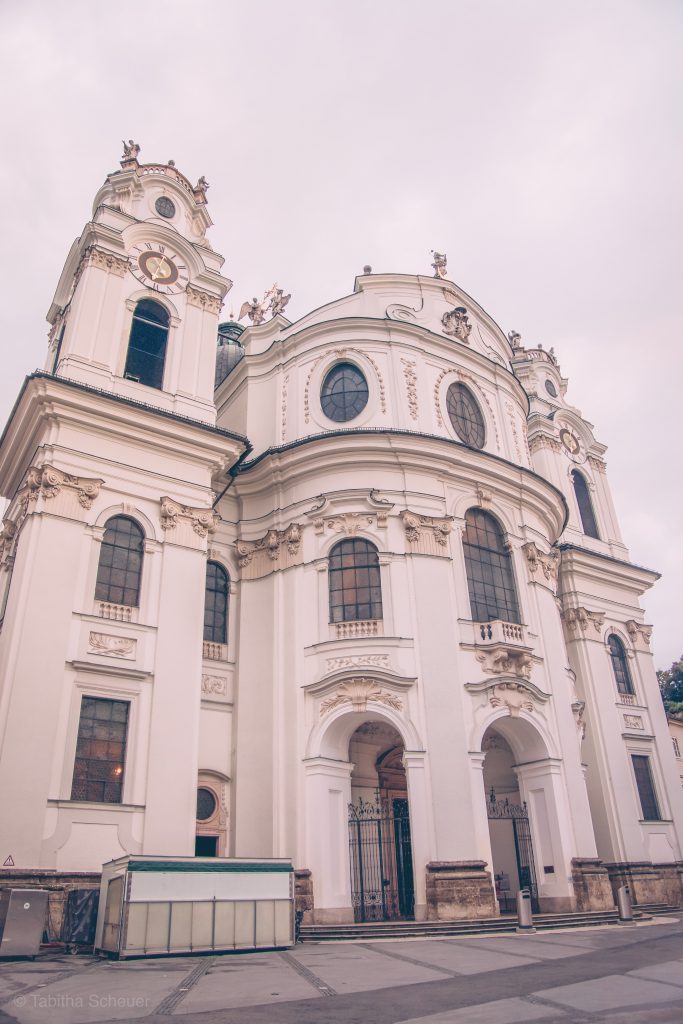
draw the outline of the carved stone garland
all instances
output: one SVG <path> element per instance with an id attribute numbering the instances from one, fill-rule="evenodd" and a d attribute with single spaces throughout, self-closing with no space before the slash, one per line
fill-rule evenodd
<path id="1" fill-rule="evenodd" d="M 417 514 L 407 510 L 400 513 L 404 528 L 407 541 L 412 544 L 417 544 L 421 541 L 423 534 L 429 533 L 440 547 L 448 548 L 448 539 L 452 526 L 453 517 L 449 516 L 443 517 L 433 517 Z"/>
<path id="2" fill-rule="evenodd" d="M 399 696 L 382 689 L 379 683 L 375 679 L 364 677 L 356 677 L 340 684 L 335 694 L 322 701 L 320 707 L 320 717 L 335 708 L 348 703 L 354 712 L 366 712 L 369 700 L 399 711 L 403 710 L 403 704 Z"/>
<path id="3" fill-rule="evenodd" d="M 483 671 L 488 674 L 499 675 L 513 675 L 525 679 L 530 679 L 532 664 L 532 658 L 524 650 L 513 650 L 506 647 L 497 646 L 487 650 L 476 651 L 475 658 L 482 666 Z"/>
<path id="4" fill-rule="evenodd" d="M 222 301 L 220 297 L 194 287 L 188 284 L 186 288 L 187 305 L 197 307 L 205 311 L 218 314 L 222 307 Z"/>
<path id="5" fill-rule="evenodd" d="M 62 489 L 70 489 L 74 491 L 79 504 L 88 511 L 100 492 L 103 479 L 83 478 L 74 476 L 48 465 L 38 467 L 31 467 L 28 471 L 24 485 L 17 491 L 17 499 L 19 510 L 19 522 L 23 519 L 40 497 L 49 500 L 57 497 Z"/>
<path id="6" fill-rule="evenodd" d="M 403 366 L 403 371 L 406 387 L 410 415 L 413 420 L 417 420 L 418 416 L 418 408 L 417 385 L 416 362 L 401 357 L 401 362 Z"/>
<path id="7" fill-rule="evenodd" d="M 529 542 L 522 545 L 522 550 L 527 558 L 529 574 L 533 578 L 540 569 L 544 578 L 550 583 L 553 589 L 557 582 L 559 563 L 559 552 L 553 551 L 546 554 L 538 548 L 534 542 Z"/>
<path id="8" fill-rule="evenodd" d="M 567 609 L 561 613 L 563 619 L 570 632 L 575 636 L 585 635 L 592 625 L 597 634 L 600 634 L 605 618 L 605 613 L 590 611 L 582 607 Z"/>

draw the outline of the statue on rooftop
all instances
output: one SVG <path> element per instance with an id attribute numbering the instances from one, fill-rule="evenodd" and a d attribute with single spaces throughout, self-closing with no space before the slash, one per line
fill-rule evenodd
<path id="1" fill-rule="evenodd" d="M 124 149 L 123 158 L 125 160 L 130 160 L 137 159 L 141 147 L 131 139 L 127 141 L 122 140 Z"/>
<path id="2" fill-rule="evenodd" d="M 202 174 L 199 178 L 195 187 L 195 191 L 207 191 L 210 186 L 206 178 Z"/>
<path id="3" fill-rule="evenodd" d="M 276 284 L 266 294 L 266 298 L 270 298 L 270 303 L 268 309 L 272 317 L 282 314 L 284 310 L 291 298 L 291 294 L 284 295 L 283 289 L 278 288 Z"/>
<path id="4" fill-rule="evenodd" d="M 431 250 L 434 260 L 434 261 L 431 265 L 435 272 L 433 277 L 442 279 L 446 277 L 447 273 L 447 255 L 439 253 L 433 250 Z"/>
<path id="5" fill-rule="evenodd" d="M 263 307 L 263 303 L 258 301 L 255 296 L 250 303 L 248 300 L 243 303 L 238 317 L 238 321 L 248 316 L 254 326 L 257 326 L 263 323 L 265 319 L 265 315 Z"/>

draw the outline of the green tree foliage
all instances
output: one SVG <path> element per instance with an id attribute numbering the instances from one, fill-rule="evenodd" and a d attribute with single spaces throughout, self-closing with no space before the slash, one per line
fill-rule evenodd
<path id="1" fill-rule="evenodd" d="M 669 669 L 657 671 L 657 676 L 662 697 L 667 714 L 677 718 L 683 720 L 683 654 L 680 659 L 672 664 Z"/>

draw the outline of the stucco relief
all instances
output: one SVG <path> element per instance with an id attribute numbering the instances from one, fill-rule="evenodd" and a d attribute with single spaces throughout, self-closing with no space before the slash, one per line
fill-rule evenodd
<path id="1" fill-rule="evenodd" d="M 316 534 L 320 534 L 327 530 L 352 536 L 374 524 L 374 516 L 369 514 L 346 512 L 335 516 L 318 518 L 313 521 Z"/>
<path id="2" fill-rule="evenodd" d="M 258 578 L 295 563 L 300 553 L 303 526 L 298 523 L 293 523 L 284 530 L 271 529 L 264 536 L 254 541 L 238 540 L 235 544 L 239 566 L 245 579 Z"/>
<path id="3" fill-rule="evenodd" d="M 591 627 L 598 635 L 601 632 L 605 617 L 604 613 L 586 610 L 584 607 L 565 609 L 561 614 L 566 626 L 573 636 L 582 636 L 591 633 Z"/>
<path id="4" fill-rule="evenodd" d="M 465 343 L 469 343 L 469 337 L 472 330 L 472 326 L 469 322 L 466 308 L 462 306 L 458 306 L 443 315 L 441 320 L 443 333 L 457 338 Z"/>
<path id="5" fill-rule="evenodd" d="M 88 653 L 98 655 L 134 660 L 136 655 L 137 639 L 106 634 L 100 632 L 90 631 L 88 641 Z"/>
<path id="6" fill-rule="evenodd" d="M 410 415 L 413 420 L 417 420 L 418 416 L 418 408 L 417 385 L 416 362 L 401 357 L 401 361 L 403 368 L 403 373 L 405 382 Z"/>
<path id="7" fill-rule="evenodd" d="M 562 446 L 556 438 L 541 434 L 537 434 L 529 439 L 529 449 L 532 454 L 539 450 L 546 449 L 558 453 L 562 451 Z"/>
<path id="8" fill-rule="evenodd" d="M 628 633 L 634 646 L 636 647 L 649 648 L 653 628 L 650 624 L 638 623 L 634 620 L 628 620 L 625 624 Z"/>
<path id="9" fill-rule="evenodd" d="M 281 440 L 283 444 L 286 439 L 287 409 L 287 402 L 289 378 L 289 374 L 286 374 L 283 379 L 282 386 L 282 400 L 281 423 Z"/>
<path id="10" fill-rule="evenodd" d="M 644 731 L 644 723 L 641 716 L 633 715 L 624 715 L 623 718 L 625 727 L 633 730 Z"/>
<path id="11" fill-rule="evenodd" d="M 453 516 L 433 517 L 422 515 L 406 510 L 400 513 L 410 551 L 419 553 L 449 555 L 448 539 L 452 528 Z"/>
<path id="12" fill-rule="evenodd" d="M 337 707 L 349 703 L 354 712 L 365 712 L 370 701 L 381 704 L 398 711 L 402 711 L 403 703 L 400 697 L 385 690 L 381 686 L 376 680 L 366 677 L 358 677 L 341 683 L 334 694 L 321 702 L 320 711 L 321 716 Z"/>
<path id="13" fill-rule="evenodd" d="M 180 519 L 188 522 L 194 533 L 202 539 L 210 533 L 214 532 L 220 520 L 220 516 L 214 510 L 187 506 L 177 502 L 167 496 L 160 498 L 160 518 L 161 526 L 164 531 L 174 530 L 179 524 Z"/>
<path id="14" fill-rule="evenodd" d="M 227 680 L 225 677 L 206 674 L 202 675 L 202 693 L 206 696 L 227 696 Z"/>
<path id="15" fill-rule="evenodd" d="M 487 674 L 500 675 L 513 675 L 525 679 L 530 679 L 532 664 L 532 658 L 524 650 L 514 650 L 502 647 L 497 647 L 489 649 L 477 651 L 475 655 L 476 659 L 482 666 L 482 670 Z"/>
<path id="16" fill-rule="evenodd" d="M 511 716 L 516 717 L 522 710 L 528 713 L 534 713 L 550 700 L 550 694 L 545 693 L 532 683 L 519 679 L 504 679 L 502 680 L 487 680 L 477 683 L 468 683 L 464 686 L 473 697 L 480 697 L 482 702 L 481 707 L 506 707 Z"/>
<path id="17" fill-rule="evenodd" d="M 222 307 L 222 301 L 220 297 L 199 289 L 188 284 L 186 288 L 187 305 L 197 307 L 205 311 L 218 314 Z"/>
<path id="18" fill-rule="evenodd" d="M 124 277 L 129 267 L 129 258 L 109 251 L 94 245 L 87 247 L 82 256 L 75 275 L 74 286 L 77 284 L 84 270 L 89 266 L 93 266 L 106 272 L 122 278 Z"/>
<path id="19" fill-rule="evenodd" d="M 588 455 L 588 463 L 594 471 L 601 473 L 606 474 L 607 470 L 606 462 L 604 460 L 593 455 Z"/>
<path id="20" fill-rule="evenodd" d="M 505 405 L 509 421 L 516 454 L 519 461 L 522 462 L 522 453 L 520 445 L 513 404 L 509 401 L 505 401 Z"/>
<path id="21" fill-rule="evenodd" d="M 52 466 L 44 465 L 30 468 L 27 473 L 24 484 L 19 490 L 16 497 L 19 512 L 18 519 L 20 523 L 41 497 L 46 500 L 56 499 L 61 493 L 72 493 L 82 508 L 88 511 L 99 494 L 103 481 L 102 479 L 77 477 L 66 473 Z"/>
<path id="22" fill-rule="evenodd" d="M 572 711 L 581 741 L 585 738 L 586 729 L 586 725 L 584 717 L 586 704 L 586 701 L 576 698 L 571 705 Z"/>
<path id="23" fill-rule="evenodd" d="M 546 553 L 539 549 L 534 542 L 529 542 L 522 545 L 522 550 L 526 556 L 528 569 L 530 577 L 534 580 L 537 576 L 540 583 L 544 578 L 550 585 L 554 592 L 557 582 L 559 563 L 559 552 L 553 551 Z"/>
<path id="24" fill-rule="evenodd" d="M 0 565 L 5 571 L 9 571 L 13 563 L 18 530 L 17 524 L 6 518 L 3 522 L 3 528 L 0 534 Z"/>
<path id="25" fill-rule="evenodd" d="M 348 668 L 360 668 L 364 667 L 385 668 L 389 668 L 389 655 L 358 655 L 354 656 L 343 656 L 326 659 L 327 673 Z"/>

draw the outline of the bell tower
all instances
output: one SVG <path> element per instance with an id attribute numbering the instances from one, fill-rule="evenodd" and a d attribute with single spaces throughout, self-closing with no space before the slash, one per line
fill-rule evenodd
<path id="1" fill-rule="evenodd" d="M 109 174 L 94 198 L 92 218 L 72 246 L 47 317 L 51 327 L 46 371 L 137 402 L 210 423 L 216 423 L 213 398 L 216 344 L 220 307 L 232 283 L 220 273 L 224 260 L 212 248 L 205 235 L 212 223 L 207 208 L 207 181 L 201 176 L 194 187 L 170 160 L 167 164 L 139 163 L 140 146 L 131 141 L 125 144 L 120 170 Z"/>

